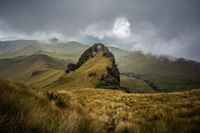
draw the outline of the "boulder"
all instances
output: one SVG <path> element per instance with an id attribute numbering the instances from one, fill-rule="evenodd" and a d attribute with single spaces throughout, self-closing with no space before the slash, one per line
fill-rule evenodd
<path id="1" fill-rule="evenodd" d="M 66 73 L 68 73 L 75 70 L 76 69 L 76 65 L 72 63 L 69 63 L 67 67 Z"/>

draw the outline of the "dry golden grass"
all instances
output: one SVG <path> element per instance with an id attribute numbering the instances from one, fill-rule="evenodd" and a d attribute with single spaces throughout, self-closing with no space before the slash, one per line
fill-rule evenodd
<path id="1" fill-rule="evenodd" d="M 146 94 L 130 94 L 117 90 L 86 88 L 73 89 L 69 90 L 63 89 L 46 90 L 31 88 L 21 83 L 8 81 L 0 81 L 0 91 L 1 89 L 0 98 L 1 103 L 0 106 L 0 132 L 70 132 L 117 132 L 142 132 L 150 133 L 154 132 L 158 133 L 179 132 L 200 132 L 200 89 L 188 91 L 172 93 Z"/>
<path id="2" fill-rule="evenodd" d="M 128 94 L 124 92 L 116 90 L 97 89 L 89 88 L 85 88 L 81 89 L 68 91 L 63 90 L 56 92 L 63 95 L 70 95 L 72 99 L 71 98 L 71 103 L 79 103 L 83 109 L 88 110 L 88 115 L 95 119 L 97 119 L 104 123 L 106 130 L 109 131 L 109 130 L 117 132 L 170 132 L 199 132 L 200 130 L 199 123 L 200 125 L 200 90 L 194 90 L 182 92 L 170 93 L 148 94 Z"/>
<path id="3" fill-rule="evenodd" d="M 90 133 L 96 132 L 100 132 L 103 128 L 102 124 L 95 120 L 94 120 L 86 115 L 87 114 L 85 110 L 81 108 L 78 104 L 70 104 L 69 97 L 68 98 L 58 95 L 56 95 L 53 99 L 49 97 L 49 92 L 39 90 L 35 88 L 31 88 L 21 83 L 8 81 L 0 80 L 0 102 L 1 100 L 0 109 L 0 132 L 4 133 L 5 132 L 32 132 L 37 133 L 44 132 L 51 133 L 55 132 L 62 133 L 92 132 Z"/>

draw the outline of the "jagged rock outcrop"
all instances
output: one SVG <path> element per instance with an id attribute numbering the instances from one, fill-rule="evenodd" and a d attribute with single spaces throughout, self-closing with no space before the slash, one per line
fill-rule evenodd
<path id="1" fill-rule="evenodd" d="M 78 68 L 89 59 L 94 57 L 95 56 L 100 52 L 103 51 L 104 53 L 109 52 L 108 48 L 102 44 L 101 43 L 97 43 L 95 44 L 91 47 L 84 51 L 84 52 L 79 59 L 77 64 L 76 65 L 77 69 Z"/>
<path id="2" fill-rule="evenodd" d="M 76 69 L 76 65 L 72 63 L 69 63 L 67 67 L 66 73 L 68 73 L 75 70 Z"/>
<path id="3" fill-rule="evenodd" d="M 97 43 L 95 44 L 91 47 L 84 51 L 84 52 L 79 59 L 77 63 L 78 64 L 74 64 L 72 63 L 68 64 L 67 68 L 66 73 L 68 73 L 72 71 L 73 71 L 78 68 L 83 64 L 89 59 L 94 57 L 95 56 L 100 52 L 102 51 L 104 52 L 106 57 L 111 57 L 111 56 L 115 57 L 114 56 L 111 52 L 109 52 L 108 48 L 101 43 Z"/>
<path id="4" fill-rule="evenodd" d="M 114 55 L 109 50 L 107 47 L 100 43 L 96 43 L 91 47 L 84 51 L 84 52 L 79 59 L 77 63 L 78 64 L 71 64 L 73 63 L 68 64 L 67 68 L 66 73 L 68 73 L 72 71 L 74 71 L 83 65 L 88 59 L 93 58 L 98 54 L 101 52 L 103 52 L 103 54 L 102 58 L 109 58 L 110 61 L 112 65 L 108 66 L 105 66 L 107 73 L 102 75 L 100 80 L 96 86 L 96 88 L 116 89 L 123 90 L 124 90 L 128 92 L 125 88 L 121 88 L 120 85 L 120 74 L 116 64 L 115 61 Z M 95 75 L 95 73 L 91 73 L 93 74 L 89 74 L 89 77 L 91 77 Z M 96 63 L 98 63 L 97 61 Z"/>

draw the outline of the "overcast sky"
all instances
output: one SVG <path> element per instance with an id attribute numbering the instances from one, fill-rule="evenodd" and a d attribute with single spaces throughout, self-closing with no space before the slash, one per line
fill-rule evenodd
<path id="1" fill-rule="evenodd" d="M 123 48 L 129 48 L 129 50 L 141 50 L 147 53 L 171 55 L 177 57 L 181 57 L 200 61 L 200 0 L 0 0 L 0 41 L 15 39 L 34 39 L 41 40 L 56 37 L 64 41 L 74 40 L 87 43 L 92 42 L 100 42 L 108 44 L 116 45 Z"/>

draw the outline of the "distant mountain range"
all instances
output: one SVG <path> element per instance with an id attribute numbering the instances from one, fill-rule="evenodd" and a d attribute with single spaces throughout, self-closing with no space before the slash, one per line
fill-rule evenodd
<path id="1" fill-rule="evenodd" d="M 36 40 L 18 40 L 14 41 L 8 41 L 0 42 L 0 78 L 8 78 L 16 80 L 24 81 L 30 84 L 34 84 L 38 86 L 44 86 L 49 83 L 52 82 L 57 78 L 63 74 L 67 67 L 67 63 L 73 63 L 78 61 L 78 59 L 81 55 L 89 46 L 74 41 L 63 43 L 65 42 L 60 42 L 53 44 L 48 44 L 40 42 Z M 200 88 L 200 63 L 198 62 L 182 59 L 171 60 L 165 56 L 157 56 L 150 54 L 144 54 L 139 51 L 133 52 L 124 50 L 114 47 L 109 47 L 108 45 L 109 50 L 114 54 L 119 70 L 121 74 L 121 85 L 128 88 L 133 92 L 148 93 L 180 91 L 193 89 Z"/>
<path id="2" fill-rule="evenodd" d="M 4 42 L 0 41 L 0 52 L 8 52 L 19 49 L 32 44 L 36 44 L 39 42 L 36 40 L 15 40 L 11 41 L 2 41 Z"/>
<path id="3" fill-rule="evenodd" d="M 6 79 L 10 79 L 20 81 L 22 81 L 35 86 L 43 86 L 49 84 L 54 81 L 62 75 L 66 65 L 70 62 L 72 62 L 73 61 L 69 59 L 67 60 L 61 60 L 55 59 L 46 55 L 40 54 L 33 54 L 35 55 L 25 56 L 20 56 L 12 58 L 1 59 L 0 62 L 0 78 Z"/>

